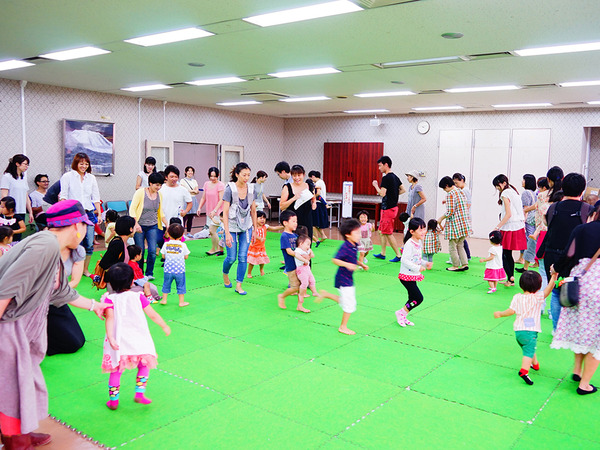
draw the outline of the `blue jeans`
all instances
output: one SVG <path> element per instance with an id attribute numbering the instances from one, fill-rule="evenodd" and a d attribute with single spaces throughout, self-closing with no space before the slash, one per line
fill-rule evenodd
<path id="1" fill-rule="evenodd" d="M 150 226 L 141 226 L 143 232 L 134 234 L 134 243 L 142 249 L 142 258 L 138 263 L 143 272 L 143 268 L 145 252 L 145 241 L 147 242 L 148 248 L 148 257 L 146 263 L 146 269 L 145 276 L 153 276 L 154 264 L 155 264 L 157 243 L 159 236 L 159 232 L 158 225 L 152 225 Z"/>
<path id="2" fill-rule="evenodd" d="M 551 312 L 552 316 L 553 330 L 556 330 L 560 315 L 562 307 L 559 300 L 560 291 L 557 289 L 553 289 L 551 296 Z"/>
<path id="3" fill-rule="evenodd" d="M 251 228 L 244 232 L 230 232 L 232 239 L 232 246 L 230 247 L 225 246 L 227 254 L 223 264 L 223 273 L 228 274 L 237 257 L 238 261 L 236 281 L 242 283 L 246 274 L 248 249 L 249 247 L 252 234 L 252 228 Z"/>
<path id="4" fill-rule="evenodd" d="M 429 254 L 423 253 L 423 255 L 422 256 L 425 261 L 429 262 L 433 262 L 433 258 L 434 254 Z"/>
<path id="5" fill-rule="evenodd" d="M 176 281 L 176 286 L 177 294 L 181 295 L 186 293 L 186 280 L 185 273 L 174 273 L 164 272 L 164 279 L 162 289 L 162 294 L 169 294 L 171 291 L 171 286 L 173 281 Z"/>
<path id="6" fill-rule="evenodd" d="M 86 255 L 92 255 L 94 250 L 94 225 L 87 225 L 86 232 L 86 233 L 82 240 L 80 245 L 82 245 L 86 251 Z"/>

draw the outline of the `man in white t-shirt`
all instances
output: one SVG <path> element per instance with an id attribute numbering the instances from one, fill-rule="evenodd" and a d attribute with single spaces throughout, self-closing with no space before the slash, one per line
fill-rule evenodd
<path id="1" fill-rule="evenodd" d="M 162 203 L 164 215 L 168 223 L 172 217 L 178 217 L 182 222 L 184 216 L 192 209 L 192 198 L 188 190 L 178 184 L 180 171 L 175 165 L 169 165 L 164 170 L 166 182 L 162 187 L 160 191 L 162 198 Z"/>

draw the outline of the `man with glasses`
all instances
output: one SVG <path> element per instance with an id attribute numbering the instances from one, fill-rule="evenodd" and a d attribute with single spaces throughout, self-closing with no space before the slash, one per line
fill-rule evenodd
<path id="1" fill-rule="evenodd" d="M 49 185 L 49 178 L 47 174 L 37 174 L 34 180 L 37 187 L 37 189 L 29 194 L 35 221 L 40 231 L 47 228 L 47 225 L 45 212 L 51 205 L 44 201 L 44 196 L 46 195 Z"/>

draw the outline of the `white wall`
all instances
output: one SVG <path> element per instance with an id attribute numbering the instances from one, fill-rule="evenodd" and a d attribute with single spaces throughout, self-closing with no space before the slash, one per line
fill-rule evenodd
<path id="1" fill-rule="evenodd" d="M 265 187 L 265 193 L 279 193 L 281 184 L 273 172 L 274 166 L 280 159 L 284 145 L 283 136 L 283 119 L 267 116 L 239 113 L 179 104 L 166 104 L 166 116 L 163 116 L 163 104 L 159 101 L 144 100 L 141 104 L 141 143 L 138 139 L 138 102 L 136 98 L 29 83 L 25 90 L 26 132 L 27 154 L 32 162 L 27 173 L 32 191 L 34 187 L 33 179 L 37 173 L 47 173 L 53 183 L 62 173 L 62 118 L 115 121 L 115 154 L 116 163 L 115 176 L 108 178 L 98 177 L 102 200 L 125 200 L 133 195 L 136 175 L 141 168 L 138 163 L 138 150 L 143 147 L 145 139 L 156 140 L 171 140 L 230 145 L 241 145 L 245 147 L 245 159 L 254 172 L 262 169 L 270 174 Z M 0 171 L 5 169 L 9 157 L 17 153 L 22 153 L 20 87 L 17 81 L 0 79 Z M 196 174 L 201 185 L 207 178 L 205 174 Z"/>
<path id="2" fill-rule="evenodd" d="M 551 128 L 550 164 L 561 166 L 565 172 L 582 171 L 584 142 L 584 127 L 600 125 L 600 109 L 573 109 L 512 112 L 456 113 L 445 114 L 381 116 L 382 126 L 372 128 L 369 124 L 370 117 L 342 117 L 294 118 L 285 120 L 285 157 L 290 162 L 301 162 L 307 170 L 322 170 L 323 159 L 322 154 L 324 142 L 360 141 L 365 142 L 384 142 L 384 154 L 389 155 L 394 163 L 392 168 L 398 175 L 410 170 L 424 171 L 428 175 L 420 181 L 429 200 L 426 204 L 426 218 L 435 217 L 435 202 L 439 189 L 437 185 L 441 174 L 437 174 L 439 130 Z M 417 124 L 422 120 L 427 120 L 431 125 L 431 130 L 423 136 L 417 132 Z M 494 193 L 490 178 L 490 194 Z"/>

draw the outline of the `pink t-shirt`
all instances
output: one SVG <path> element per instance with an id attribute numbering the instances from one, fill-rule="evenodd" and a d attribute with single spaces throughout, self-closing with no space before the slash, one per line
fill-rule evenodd
<path id="1" fill-rule="evenodd" d="M 225 185 L 223 182 L 219 181 L 213 184 L 210 180 L 204 183 L 203 188 L 205 197 L 206 211 L 208 213 L 214 210 L 219 201 L 219 192 L 224 191 Z M 222 210 L 222 205 L 217 212 L 217 216 Z"/>

